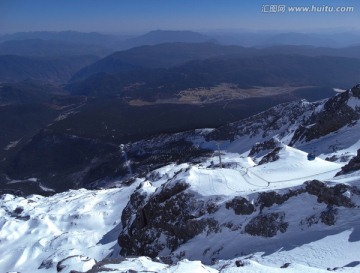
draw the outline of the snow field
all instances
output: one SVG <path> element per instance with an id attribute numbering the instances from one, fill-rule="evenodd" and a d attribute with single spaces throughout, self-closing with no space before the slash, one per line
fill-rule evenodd
<path id="1" fill-rule="evenodd" d="M 48 262 L 51 268 L 55 269 L 57 262 L 69 256 L 80 255 L 100 260 L 109 255 L 116 244 L 116 240 L 121 228 L 120 221 L 122 210 L 126 206 L 129 196 L 140 182 L 135 182 L 131 187 L 93 191 L 81 189 L 62 193 L 49 197 L 44 197 L 33 195 L 28 198 L 16 197 L 4 194 L 0 200 L 1 227 L 0 232 L 0 251 L 1 255 L 0 262 L 0 272 L 17 271 L 24 273 L 29 272 L 50 272 L 47 268 L 38 269 L 43 262 Z M 23 208 L 21 213 L 13 212 L 18 208 Z M 30 219 L 22 218 L 26 216 Z"/>
<path id="2" fill-rule="evenodd" d="M 269 190 L 276 190 L 303 184 L 306 181 L 315 179 L 324 180 L 331 180 L 344 164 L 330 162 L 319 158 L 312 161 L 307 160 L 307 153 L 285 145 L 279 154 L 280 158 L 279 160 L 262 165 L 256 165 L 249 157 L 245 158 L 241 157 L 237 154 L 223 152 L 222 160 L 225 167 L 221 169 L 219 168 L 211 168 L 210 161 L 215 161 L 217 158 L 213 160 L 208 160 L 207 164 L 204 164 L 207 168 L 201 166 L 192 166 L 188 174 L 183 174 L 182 178 L 190 184 L 193 190 L 204 196 L 217 195 L 226 195 L 247 194 L 260 191 Z M 227 164 L 232 166 L 230 168 L 226 167 Z"/>
<path id="3" fill-rule="evenodd" d="M 339 182 L 357 183 L 359 177 L 358 173 L 336 178 L 332 177 L 344 164 L 329 162 L 317 157 L 314 161 L 307 161 L 307 153 L 286 146 L 279 152 L 280 160 L 257 166 L 250 157 L 242 157 L 238 154 L 222 152 L 222 160 L 224 165 L 222 169 L 211 166 L 211 161 L 217 164 L 218 156 L 197 165 L 183 164 L 170 164 L 154 171 L 146 179 L 139 179 L 130 187 L 93 191 L 81 189 L 61 193 L 50 197 L 32 196 L 26 198 L 3 195 L 0 200 L 0 254 L 0 272 L 17 271 L 24 273 L 31 272 L 47 272 L 55 270 L 56 263 L 70 256 L 75 257 L 64 261 L 64 265 L 72 269 L 87 270 L 94 264 L 94 259 L 99 261 L 108 256 L 116 257 L 118 252 L 117 237 L 121 230 L 120 220 L 122 211 L 126 205 L 132 193 L 140 183 L 143 190 L 150 194 L 155 193 L 165 182 L 176 183 L 181 180 L 191 185 L 190 190 L 206 197 L 223 196 L 226 200 L 238 195 L 252 200 L 252 196 L 258 192 L 272 190 L 280 190 L 301 185 L 307 180 L 318 179 Z M 212 253 L 219 253 L 219 258 L 238 257 L 251 252 L 255 254 L 244 267 L 223 268 L 221 272 L 323 272 L 325 267 L 344 266 L 358 260 L 357 256 L 360 245 L 358 241 L 351 239 L 358 230 L 353 230 L 348 226 L 357 224 L 356 215 L 348 215 L 348 220 L 336 234 L 328 233 L 324 225 L 314 227 L 309 238 L 300 243 L 294 242 L 294 237 L 285 235 L 281 241 L 276 238 L 256 238 L 247 234 L 239 233 L 236 225 L 240 225 L 230 210 L 224 209 L 215 216 L 222 223 L 233 221 L 234 229 L 224 229 L 221 233 L 208 237 L 202 234 L 180 247 L 177 251 L 185 251 L 190 259 L 202 259 Z M 135 270 L 155 270 L 159 272 L 220 272 L 220 270 L 205 266 L 198 262 L 185 260 L 171 267 L 142 258 L 127 260 L 120 264 L 107 267 L 121 272 L 127 268 Z M 294 198 L 294 207 L 284 207 L 290 217 L 301 218 L 296 208 L 306 203 L 310 212 L 317 206 L 325 206 L 316 202 L 316 198 L 309 196 Z M 290 225 L 291 233 L 301 237 L 301 228 Z M 357 272 L 351 267 L 339 270 L 339 272 Z M 193 246 L 207 247 L 209 249 L 207 254 Z M 279 267 L 289 261 L 290 265 L 286 270 Z M 264 249 L 264 253 L 255 253 L 251 251 L 260 248 Z"/>

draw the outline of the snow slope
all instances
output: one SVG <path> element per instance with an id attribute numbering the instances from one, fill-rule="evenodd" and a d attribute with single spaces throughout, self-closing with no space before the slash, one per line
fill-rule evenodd
<path id="1" fill-rule="evenodd" d="M 0 272 L 14 271 L 25 272 L 54 272 L 57 262 L 73 255 L 80 255 L 100 260 L 118 250 L 116 240 L 121 228 L 120 219 L 122 211 L 128 201 L 128 197 L 139 183 L 137 180 L 132 186 L 112 189 L 93 191 L 83 189 L 66 192 L 49 197 L 45 197 L 34 195 L 27 198 L 13 196 L 8 194 L 0 197 L 0 254 Z"/>
<path id="2" fill-rule="evenodd" d="M 343 164 L 326 161 L 318 157 L 313 161 L 307 160 L 307 154 L 297 149 L 285 145 L 279 154 L 280 158 L 279 160 L 262 165 L 257 165 L 248 157 L 244 158 L 234 153 L 227 153 L 223 151 L 222 160 L 225 168 L 221 169 L 217 168 L 208 168 L 211 166 L 210 161 L 214 161 L 219 160 L 215 157 L 198 166 L 192 166 L 189 172 L 187 182 L 191 184 L 192 188 L 201 195 L 235 195 L 240 193 L 245 194 L 256 192 L 280 189 L 300 185 L 308 180 L 315 179 L 324 180 L 333 178 L 336 173 L 340 171 Z"/>
<path id="3" fill-rule="evenodd" d="M 151 180 L 138 179 L 129 187 L 92 191 L 83 189 L 66 192 L 49 197 L 33 196 L 26 198 L 5 195 L 1 196 L 0 249 L 0 271 L 37 272 L 53 272 L 58 262 L 70 256 L 77 256 L 71 260 L 65 260 L 62 264 L 70 269 L 85 270 L 90 268 L 94 263 L 107 257 L 116 257 L 118 252 L 117 237 L 122 228 L 120 222 L 121 214 L 128 201 L 131 194 L 139 185 L 149 194 L 155 193 L 164 183 L 180 181 L 185 181 L 191 185 L 191 191 L 206 197 L 227 196 L 226 201 L 238 195 L 244 196 L 250 199 L 258 192 L 272 190 L 282 190 L 300 185 L 305 181 L 310 179 L 325 179 L 332 183 L 345 182 L 357 185 L 360 174 L 356 174 L 332 178 L 343 164 L 329 162 L 318 158 L 313 161 L 308 161 L 304 152 L 284 145 L 277 161 L 258 166 L 249 158 L 244 158 L 237 154 L 223 152 L 223 169 L 210 167 L 217 157 L 209 159 L 197 165 L 181 164 L 172 164 L 156 170 L 147 177 Z M 314 230 L 303 243 L 297 244 L 292 236 L 269 240 L 236 233 L 229 230 L 209 237 L 199 236 L 180 247 L 177 252 L 185 251 L 191 259 L 205 258 L 198 253 L 206 246 L 213 251 L 219 250 L 219 257 L 234 257 L 234 261 L 220 261 L 214 264 L 212 269 L 197 262 L 183 261 L 179 264 L 170 267 L 141 258 L 129 260 L 123 263 L 105 266 L 123 273 L 126 268 L 136 270 L 155 270 L 163 272 L 297 272 L 304 270 L 311 272 L 325 272 L 325 267 L 340 267 L 350 264 L 356 265 L 358 259 L 360 244 L 358 236 L 360 220 L 353 215 L 349 220 L 353 219 L 353 229 L 345 221 L 341 230 L 331 231 L 322 225 Z M 244 261 L 244 254 L 233 242 L 242 244 L 241 249 L 247 249 L 248 253 L 265 243 L 271 245 L 263 248 L 264 252 L 254 252 L 250 259 L 246 259 L 246 266 L 237 268 L 235 264 L 236 257 L 241 256 Z M 320 206 L 314 197 L 310 196 L 306 199 L 298 199 L 298 205 L 306 203 L 311 211 L 312 206 Z M 233 218 L 226 209 L 219 212 L 217 217 L 222 221 Z M 293 203 L 287 210 L 296 215 L 296 208 Z M 357 272 L 351 266 L 340 272 Z M 279 269 L 286 262 L 292 263 L 287 269 Z"/>
<path id="4" fill-rule="evenodd" d="M 218 210 L 200 218 L 205 221 L 209 218 L 220 225 L 214 231 L 206 230 L 183 244 L 172 253 L 176 256 L 184 255 L 191 260 L 200 260 L 210 263 L 219 259 L 225 259 L 224 262 L 215 262 L 214 267 L 223 272 L 301 272 L 305 269 L 309 272 L 326 272 L 328 268 L 337 268 L 341 272 L 360 272 L 359 252 L 360 242 L 359 231 L 360 221 L 359 206 L 351 209 L 335 206 L 335 208 L 319 200 L 316 195 L 305 192 L 300 193 L 304 182 L 311 180 L 318 180 L 325 181 L 330 186 L 334 186 L 340 183 L 345 183 L 350 186 L 359 186 L 360 178 L 360 172 L 334 177 L 346 163 L 330 162 L 318 157 L 311 161 L 307 160 L 307 153 L 292 147 L 282 145 L 279 151 L 277 160 L 258 166 L 251 158 L 235 153 L 221 151 L 223 169 L 219 168 L 219 160 L 217 154 L 199 164 L 193 165 L 183 164 L 178 166 L 175 172 L 170 170 L 166 166 L 166 171 L 175 174 L 163 178 L 165 168 L 161 169 L 160 174 L 155 170 L 152 175 L 152 179 L 146 182 L 141 190 L 151 195 L 148 199 L 160 194 L 162 190 L 174 188 L 177 183 L 187 183 L 190 187 L 185 191 L 194 194 L 199 202 L 215 202 Z M 283 196 L 298 190 L 301 190 L 287 202 L 276 204 L 263 208 L 263 215 L 284 215 L 287 225 L 287 230 L 283 234 L 279 232 L 274 236 L 267 238 L 260 236 L 253 236 L 244 231 L 244 226 L 248 225 L 253 216 L 235 216 L 226 205 L 233 199 L 239 196 L 248 200 L 252 204 L 259 202 L 259 193 L 273 191 Z M 238 259 L 247 259 L 245 268 L 231 268 L 225 269 L 225 265 L 231 263 L 228 259 Z M 327 222 L 326 213 L 330 215 L 334 208 L 335 225 Z M 344 195 L 348 196 L 359 205 L 359 198 L 347 191 Z M 357 148 L 355 144 L 352 149 L 346 149 L 354 154 Z M 279 268 L 287 263 L 291 264 L 287 269 Z M 262 215 L 261 209 L 251 215 Z M 164 249 L 160 253 L 165 256 L 168 252 Z M 188 206 L 194 206 L 189 199 Z M 190 214 L 197 215 L 198 211 L 194 211 Z M 180 201 L 175 206 L 183 205 Z"/>
<path id="5" fill-rule="evenodd" d="M 100 268 L 92 272 L 108 272 L 121 273 L 130 272 L 130 270 L 134 270 L 136 272 L 146 272 L 169 273 L 247 273 L 298 273 L 302 272 L 315 273 L 325 273 L 331 271 L 335 268 L 324 269 L 324 268 L 313 267 L 306 264 L 290 263 L 283 263 L 280 267 L 273 264 L 267 265 L 252 258 L 228 260 L 222 260 L 211 266 L 207 266 L 198 261 L 190 261 L 185 259 L 173 265 L 165 265 L 145 257 L 140 257 L 138 258 L 132 258 L 126 259 L 120 263 L 109 263 L 100 267 Z M 340 268 L 336 268 L 337 272 L 354 273 L 358 272 L 359 269 L 349 265 L 348 267 Z M 274 260 L 279 263 L 281 260 Z"/>

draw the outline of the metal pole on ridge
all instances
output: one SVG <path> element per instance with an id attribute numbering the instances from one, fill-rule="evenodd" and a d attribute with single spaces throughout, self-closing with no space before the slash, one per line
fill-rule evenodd
<path id="1" fill-rule="evenodd" d="M 222 167 L 222 161 L 221 157 L 220 146 L 218 142 L 217 141 L 218 152 L 219 160 L 219 165 L 221 169 Z"/>

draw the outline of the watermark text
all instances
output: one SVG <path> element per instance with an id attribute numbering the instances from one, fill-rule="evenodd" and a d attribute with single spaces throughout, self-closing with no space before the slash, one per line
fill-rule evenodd
<path id="1" fill-rule="evenodd" d="M 262 5 L 261 10 L 262 13 L 350 13 L 355 11 L 355 7 L 351 6 L 335 6 L 323 5 L 315 6 L 317 5 L 305 6 L 299 6 L 277 5 Z"/>

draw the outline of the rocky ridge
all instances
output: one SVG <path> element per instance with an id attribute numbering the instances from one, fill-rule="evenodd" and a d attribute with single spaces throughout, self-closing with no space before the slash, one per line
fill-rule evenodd
<path id="1" fill-rule="evenodd" d="M 206 135 L 206 141 L 214 141 L 222 143 L 222 148 L 238 152 L 244 152 L 251 149 L 250 154 L 252 156 L 266 150 L 273 150 L 275 146 L 273 138 L 287 145 L 299 148 L 307 152 L 313 152 L 315 149 L 317 153 L 330 154 L 349 146 L 355 142 L 353 138 L 352 143 L 347 142 L 352 134 L 354 136 L 359 128 L 360 108 L 360 85 L 357 85 L 352 88 L 342 93 L 338 93 L 334 97 L 318 102 L 311 103 L 304 100 L 280 105 L 249 118 L 223 126 L 213 131 Z M 335 160 L 342 156 L 336 155 Z"/>
<path id="2" fill-rule="evenodd" d="M 316 180 L 309 181 L 298 187 L 274 191 L 268 191 L 246 195 L 224 196 L 203 196 L 197 193 L 185 179 L 189 174 L 189 170 L 183 170 L 156 189 L 149 190 L 152 186 L 148 184 L 144 184 L 131 195 L 130 200 L 122 214 L 122 222 L 123 230 L 120 235 L 118 241 L 121 247 L 121 255 L 127 256 L 138 255 L 153 257 L 161 256 L 164 262 L 173 262 L 184 257 L 196 258 L 208 263 L 214 259 L 223 258 L 231 258 L 227 253 L 246 252 L 248 246 L 243 244 L 243 238 L 253 237 L 255 241 L 264 238 L 273 238 L 277 241 L 285 241 L 298 233 L 314 233 L 318 230 L 327 230 L 331 227 L 342 228 L 342 223 L 355 218 L 360 206 L 360 190 L 356 187 L 343 184 L 332 185 Z M 197 240 L 204 240 L 213 241 L 230 232 L 233 244 L 238 245 L 237 249 L 227 245 L 226 239 L 221 243 L 221 247 L 217 249 L 218 245 L 209 247 L 205 242 L 202 246 L 197 245 Z M 261 251 L 261 246 L 251 250 Z M 191 246 L 197 249 L 196 253 L 191 250 Z M 307 206 L 299 206 L 300 202 Z"/>

